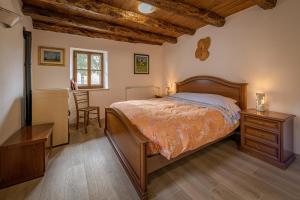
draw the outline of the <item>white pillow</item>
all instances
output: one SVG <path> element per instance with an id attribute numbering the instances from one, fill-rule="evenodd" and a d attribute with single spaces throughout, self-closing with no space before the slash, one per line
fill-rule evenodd
<path id="1" fill-rule="evenodd" d="M 233 99 L 219 95 L 202 93 L 177 93 L 169 97 L 180 101 L 189 101 L 193 102 L 198 103 L 201 105 L 205 105 L 216 108 L 222 112 L 226 118 L 230 120 L 233 124 L 240 118 L 239 111 L 240 113 L 240 109 L 236 104 L 237 101 Z"/>
<path id="2" fill-rule="evenodd" d="M 184 99 L 199 102 L 205 103 L 222 102 L 229 102 L 236 103 L 237 101 L 231 98 L 226 97 L 219 95 L 214 94 L 200 93 L 176 93 L 170 96 Z"/>

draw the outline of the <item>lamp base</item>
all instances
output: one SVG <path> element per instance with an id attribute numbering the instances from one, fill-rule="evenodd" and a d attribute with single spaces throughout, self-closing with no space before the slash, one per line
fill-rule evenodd
<path id="1" fill-rule="evenodd" d="M 256 108 L 256 110 L 260 112 L 264 112 L 265 110 L 264 105 L 257 105 Z"/>

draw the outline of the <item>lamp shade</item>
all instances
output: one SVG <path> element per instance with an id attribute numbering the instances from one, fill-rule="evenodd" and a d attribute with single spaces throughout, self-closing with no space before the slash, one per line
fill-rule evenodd
<path id="1" fill-rule="evenodd" d="M 257 111 L 263 112 L 264 110 L 265 112 L 265 100 L 266 96 L 264 92 L 260 92 L 256 93 L 256 107 Z"/>

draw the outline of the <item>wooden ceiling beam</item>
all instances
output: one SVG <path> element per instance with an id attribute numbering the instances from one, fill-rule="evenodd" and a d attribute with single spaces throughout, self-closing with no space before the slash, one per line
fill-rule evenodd
<path id="1" fill-rule="evenodd" d="M 277 3 L 277 0 L 253 0 L 257 5 L 266 10 L 269 9 L 271 9 L 275 7 Z"/>
<path id="2" fill-rule="evenodd" d="M 96 0 L 23 0 L 24 3 L 53 10 L 60 12 L 96 19 L 108 21 L 116 23 L 120 25 L 130 24 L 135 26 L 138 25 L 139 27 L 149 31 L 152 30 L 157 33 L 161 33 L 165 35 L 170 35 L 170 33 L 181 34 L 186 34 L 193 35 L 195 32 L 195 30 L 179 26 L 160 20 L 139 14 L 134 12 L 121 9 Z"/>
<path id="3" fill-rule="evenodd" d="M 139 1 L 147 3 L 153 6 L 175 14 L 187 17 L 195 18 L 204 22 L 208 24 L 220 27 L 224 26 L 225 22 L 225 18 L 221 16 L 214 12 L 210 11 L 206 9 L 196 7 L 179 1 L 167 0 L 141 0 Z"/>
<path id="4" fill-rule="evenodd" d="M 138 30 L 125 27 L 108 23 L 104 21 L 95 20 L 74 16 L 70 16 L 65 14 L 59 13 L 37 8 L 32 6 L 24 5 L 23 8 L 23 13 L 26 15 L 31 16 L 33 20 L 36 20 L 46 22 L 54 23 L 66 26 L 70 26 L 78 28 L 82 28 L 87 29 L 92 31 L 105 32 L 117 35 L 128 37 L 137 38 L 143 40 L 147 40 L 161 43 L 165 42 L 176 43 L 178 38 L 166 36 L 145 31 Z"/>
<path id="5" fill-rule="evenodd" d="M 94 38 L 100 38 L 112 40 L 127 42 L 132 43 L 140 43 L 156 45 L 162 45 L 162 43 L 144 40 L 121 36 L 109 34 L 110 33 L 102 33 L 88 30 L 80 28 L 78 28 L 67 26 L 63 26 L 51 23 L 33 20 L 33 28 L 35 29 L 49 31 L 55 32 L 66 33 L 75 35 L 79 35 Z"/>

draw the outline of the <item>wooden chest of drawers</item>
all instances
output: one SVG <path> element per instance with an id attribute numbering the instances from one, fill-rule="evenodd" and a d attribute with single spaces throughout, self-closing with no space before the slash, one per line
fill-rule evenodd
<path id="1" fill-rule="evenodd" d="M 241 145 L 240 149 L 244 152 L 248 153 L 254 156 L 281 168 L 287 168 L 288 166 L 295 158 L 293 151 L 293 121 L 295 116 L 287 114 L 275 112 L 265 111 L 267 112 L 258 112 L 254 109 L 249 109 L 241 112 Z"/>

